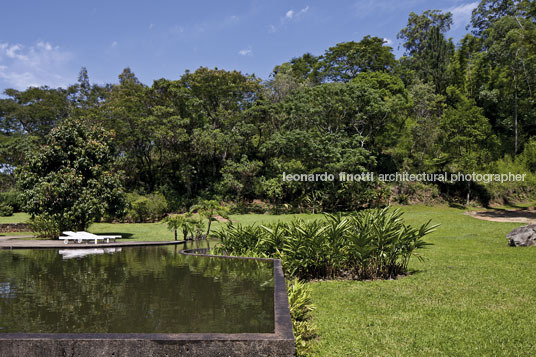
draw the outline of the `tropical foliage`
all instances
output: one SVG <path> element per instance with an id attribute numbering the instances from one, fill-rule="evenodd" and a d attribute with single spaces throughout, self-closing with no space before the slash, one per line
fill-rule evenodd
<path id="1" fill-rule="evenodd" d="M 220 253 L 261 257 L 281 258 L 285 272 L 289 276 L 302 279 L 343 277 L 358 279 L 383 278 L 394 278 L 399 275 L 407 273 L 408 263 L 411 256 L 419 257 L 417 250 L 427 245 L 423 238 L 437 227 L 429 222 L 417 228 L 404 224 L 403 213 L 398 209 L 385 208 L 360 211 L 346 215 L 340 214 L 326 214 L 323 220 L 306 221 L 297 219 L 289 223 L 279 223 L 263 226 L 245 226 L 231 222 L 224 228 L 212 234 L 222 242 L 215 249 Z"/>

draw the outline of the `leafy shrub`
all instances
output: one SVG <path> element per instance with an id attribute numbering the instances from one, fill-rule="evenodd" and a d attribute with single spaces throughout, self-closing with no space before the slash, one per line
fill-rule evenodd
<path id="1" fill-rule="evenodd" d="M 127 216 L 130 221 L 139 222 L 157 221 L 163 218 L 167 212 L 167 202 L 164 196 L 159 193 L 154 193 L 149 195 L 143 196 L 136 193 L 127 194 L 127 198 L 129 203 L 129 208 Z"/>
<path id="2" fill-rule="evenodd" d="M 243 201 L 233 202 L 228 203 L 229 213 L 234 214 L 250 214 L 248 213 L 262 214 L 268 211 L 268 206 L 264 203 L 255 199 L 254 201 L 250 202 Z"/>
<path id="3" fill-rule="evenodd" d="M 441 201 L 439 189 L 437 185 L 431 184 L 427 184 L 420 182 L 402 182 L 393 187 L 394 198 L 397 202 L 401 204 L 405 205 L 416 202 L 427 204 L 433 204 Z"/>
<path id="4" fill-rule="evenodd" d="M 314 337 L 314 331 L 310 321 L 310 312 L 314 310 L 314 305 L 312 304 L 311 293 L 307 285 L 297 279 L 293 279 L 292 281 L 287 282 L 287 292 L 289 300 L 289 306 L 293 327 L 293 331 L 296 341 L 296 354 L 299 356 L 306 356 L 310 348 L 308 341 Z"/>
<path id="5" fill-rule="evenodd" d="M 10 191 L 0 192 L 0 203 L 4 204 L 8 206 L 11 206 L 14 212 L 18 212 L 22 211 L 22 204 L 21 195 L 19 191 L 15 190 L 8 190 Z"/>
<path id="6" fill-rule="evenodd" d="M 510 173 L 517 174 L 526 174 L 524 181 L 509 181 L 501 183 L 495 181 L 484 185 L 491 196 L 491 202 L 505 203 L 529 200 L 536 198 L 536 173 L 530 171 L 530 167 L 532 160 L 533 152 L 532 145 L 527 144 L 523 153 L 514 159 L 508 156 L 496 161 L 493 165 L 493 173 L 506 174 Z"/>
<path id="7" fill-rule="evenodd" d="M 0 216 L 12 216 L 13 214 L 13 208 L 9 205 L 4 203 L 0 203 Z"/>
<path id="8" fill-rule="evenodd" d="M 405 224 L 402 218 L 403 213 L 398 209 L 385 208 L 365 210 L 347 215 L 337 214 L 326 214 L 323 220 L 304 221 L 299 219 L 286 223 L 278 223 L 265 226 L 246 226 L 230 223 L 224 228 L 213 234 L 222 243 L 218 246 L 217 251 L 233 255 L 263 256 L 281 259 L 286 275 L 303 279 L 345 277 L 360 279 L 377 278 L 392 278 L 407 272 L 408 263 L 413 254 L 420 258 L 415 251 L 427 245 L 422 238 L 437 228 L 428 222 L 417 229 Z"/>
<path id="9" fill-rule="evenodd" d="M 38 237 L 42 238 L 55 239 L 59 237 L 61 233 L 60 224 L 58 220 L 55 217 L 46 215 L 34 216 L 29 222 L 31 229 Z"/>

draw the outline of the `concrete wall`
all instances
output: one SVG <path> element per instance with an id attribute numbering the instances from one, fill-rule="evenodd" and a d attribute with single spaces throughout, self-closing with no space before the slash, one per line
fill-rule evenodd
<path id="1" fill-rule="evenodd" d="M 192 334 L 184 334 L 160 336 L 152 335 L 123 336 L 95 335 L 92 339 L 87 335 L 83 336 L 77 335 L 39 335 L 23 334 L 11 335 L 0 338 L 0 356 L 4 357 L 49 356 L 82 357 L 105 356 L 124 357 L 145 356 L 255 356 L 294 356 L 294 340 L 279 339 L 274 336 L 254 336 L 250 334 L 220 336 Z"/>

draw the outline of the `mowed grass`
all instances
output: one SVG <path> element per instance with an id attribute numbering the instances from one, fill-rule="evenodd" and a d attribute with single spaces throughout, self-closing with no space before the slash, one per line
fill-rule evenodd
<path id="1" fill-rule="evenodd" d="M 318 336 L 313 345 L 313 356 L 402 356 L 442 355 L 450 356 L 536 356 L 536 248 L 513 248 L 507 246 L 505 236 L 510 230 L 523 224 L 487 222 L 464 215 L 462 210 L 445 207 L 412 206 L 403 208 L 408 224 L 421 224 L 430 219 L 442 226 L 426 240 L 434 244 L 421 252 L 426 259 L 423 264 L 413 257 L 410 266 L 414 274 L 397 280 L 383 281 L 326 281 L 309 283 L 316 306 L 313 317 Z"/>
<path id="2" fill-rule="evenodd" d="M 119 234 L 130 241 L 164 241 L 173 240 L 174 236 L 173 232 L 169 231 L 166 224 L 160 223 L 94 223 L 89 227 L 88 231 L 97 234 Z M 281 221 L 289 221 L 296 217 L 299 217 L 306 220 L 323 217 L 321 215 L 303 214 L 281 215 L 248 214 L 244 215 L 231 215 L 230 219 L 234 222 L 246 225 L 259 224 L 266 224 Z M 211 230 L 217 230 L 227 223 L 213 222 L 211 226 Z M 182 232 L 179 231 L 179 240 L 182 240 Z"/>
<path id="3" fill-rule="evenodd" d="M 26 213 L 19 212 L 15 213 L 11 216 L 0 216 L 0 224 L 9 223 L 23 223 L 29 220 L 30 216 Z"/>

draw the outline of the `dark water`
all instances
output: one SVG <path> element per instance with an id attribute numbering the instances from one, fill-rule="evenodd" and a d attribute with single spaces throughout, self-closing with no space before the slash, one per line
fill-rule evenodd
<path id="1" fill-rule="evenodd" d="M 179 254 L 180 247 L 136 247 L 119 249 L 78 251 L 74 250 L 26 250 L 0 251 L 0 332 L 85 333 L 210 333 L 274 332 L 273 263 L 245 260 L 186 256 Z"/>

